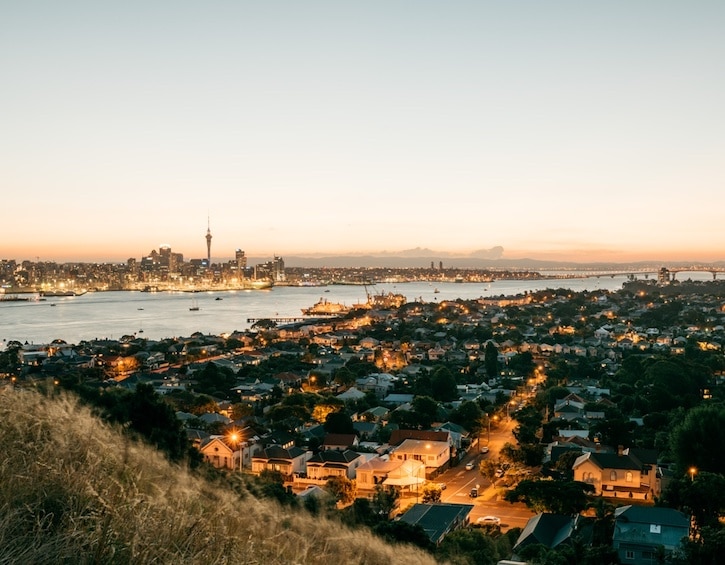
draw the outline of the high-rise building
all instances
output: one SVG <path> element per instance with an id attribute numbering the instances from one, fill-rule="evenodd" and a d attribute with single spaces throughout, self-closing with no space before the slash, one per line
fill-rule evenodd
<path id="1" fill-rule="evenodd" d="M 247 259 L 244 250 L 236 249 L 235 252 L 236 265 L 238 270 L 242 270 L 246 268 L 247 264 Z"/>
<path id="2" fill-rule="evenodd" d="M 210 227 L 209 218 L 208 216 L 208 227 L 206 235 L 207 255 L 207 266 L 211 268 L 211 244 L 212 236 L 210 231 Z"/>

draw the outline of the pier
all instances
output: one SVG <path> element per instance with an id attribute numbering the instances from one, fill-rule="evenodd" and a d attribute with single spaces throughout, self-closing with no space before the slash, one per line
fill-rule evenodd
<path id="1" fill-rule="evenodd" d="M 303 322 L 309 320 L 313 320 L 317 318 L 311 317 L 260 317 L 258 318 L 247 318 L 247 323 L 253 324 L 263 320 L 268 320 L 277 323 L 294 323 Z"/>

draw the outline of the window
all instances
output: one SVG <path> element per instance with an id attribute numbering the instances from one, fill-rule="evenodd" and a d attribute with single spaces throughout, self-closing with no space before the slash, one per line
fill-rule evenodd
<path id="1" fill-rule="evenodd" d="M 616 481 L 617 479 L 617 472 L 614 470 L 613 469 L 610 473 L 610 480 L 612 481 Z"/>
<path id="2" fill-rule="evenodd" d="M 633 476 L 632 472 L 628 471 L 626 474 L 626 482 L 630 483 L 633 482 Z"/>
<path id="3" fill-rule="evenodd" d="M 630 550 L 626 550 L 625 555 L 625 559 L 632 560 L 634 560 L 634 551 Z"/>

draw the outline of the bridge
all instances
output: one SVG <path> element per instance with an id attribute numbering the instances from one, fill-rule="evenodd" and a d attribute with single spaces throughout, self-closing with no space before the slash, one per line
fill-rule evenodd
<path id="1" fill-rule="evenodd" d="M 617 276 L 627 276 L 631 281 L 638 275 L 644 275 L 646 279 L 650 275 L 657 276 L 660 282 L 668 282 L 676 280 L 676 276 L 680 273 L 703 272 L 708 272 L 712 274 L 713 280 L 716 280 L 718 274 L 725 274 L 725 268 L 716 267 L 704 266 L 676 267 L 671 268 L 663 267 L 657 270 L 652 269 L 632 270 L 614 272 L 610 271 L 598 272 L 600 273 L 593 272 L 585 276 L 598 278 L 606 276 L 614 277 Z"/>

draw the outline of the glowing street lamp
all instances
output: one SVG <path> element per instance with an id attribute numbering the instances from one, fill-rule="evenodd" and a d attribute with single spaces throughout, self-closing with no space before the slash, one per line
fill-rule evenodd
<path id="1" fill-rule="evenodd" d="M 688 471 L 690 475 L 691 479 L 691 482 L 694 482 L 694 476 L 695 476 L 697 472 L 697 468 L 693 466 L 694 467 L 690 467 Z"/>
<path id="2" fill-rule="evenodd" d="M 240 459 L 239 457 L 240 462 L 239 469 L 242 473 L 243 459 L 243 450 L 241 446 L 242 441 L 241 435 L 237 432 L 232 432 L 229 437 L 233 444 L 236 444 L 239 449 L 240 453 Z"/>

